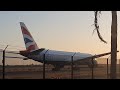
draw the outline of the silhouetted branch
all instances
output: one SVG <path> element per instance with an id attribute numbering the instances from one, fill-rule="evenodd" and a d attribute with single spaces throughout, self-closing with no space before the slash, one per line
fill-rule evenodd
<path id="1" fill-rule="evenodd" d="M 95 29 L 93 30 L 96 30 L 99 38 L 102 42 L 107 43 L 102 37 L 99 31 L 98 18 L 97 19 L 98 13 L 101 13 L 101 11 L 94 11 L 95 17 L 94 21 Z M 94 34 L 94 31 L 93 32 Z"/>

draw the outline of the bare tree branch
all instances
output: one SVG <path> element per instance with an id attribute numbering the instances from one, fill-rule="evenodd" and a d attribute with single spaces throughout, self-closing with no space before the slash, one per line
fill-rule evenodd
<path id="1" fill-rule="evenodd" d="M 96 30 L 99 38 L 102 42 L 107 43 L 102 37 L 99 31 L 98 18 L 97 17 L 99 12 L 100 15 L 101 11 L 94 11 L 95 17 L 94 21 L 95 29 L 92 31 L 95 32 L 93 31 Z"/>

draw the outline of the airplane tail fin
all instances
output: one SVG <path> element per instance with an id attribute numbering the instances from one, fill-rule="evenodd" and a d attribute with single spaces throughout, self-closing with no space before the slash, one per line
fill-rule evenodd
<path id="1" fill-rule="evenodd" d="M 23 22 L 20 22 L 20 24 L 23 36 L 25 45 L 26 46 L 26 50 L 29 52 L 31 52 L 39 49 L 37 45 L 32 36 L 28 30 L 26 26 Z"/>

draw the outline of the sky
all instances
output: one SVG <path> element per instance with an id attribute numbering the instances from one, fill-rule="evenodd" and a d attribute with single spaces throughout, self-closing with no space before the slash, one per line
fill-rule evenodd
<path id="1" fill-rule="evenodd" d="M 99 18 L 100 32 L 102 36 L 107 42 L 107 44 L 104 43 L 100 41 L 97 35 L 96 30 L 93 34 L 94 27 L 95 28 L 93 24 L 94 24 L 94 12 L 92 11 L 0 11 L 0 47 L 1 49 L 5 48 L 6 45 L 9 45 L 7 49 L 8 50 L 15 50 L 13 51 L 23 50 L 25 49 L 25 45 L 23 39 L 19 22 L 24 22 L 32 35 L 34 39 L 39 47 L 39 48 L 43 48 L 55 50 L 66 51 L 74 52 L 89 53 L 94 55 L 97 54 L 109 52 L 111 51 L 111 19 L 112 19 L 110 11 L 102 11 L 100 16 Z M 117 44 L 118 46 L 118 50 L 120 50 L 120 46 L 119 48 L 120 43 L 119 26 L 120 28 L 119 22 L 120 24 L 120 15 L 119 11 L 117 12 L 118 18 L 118 40 Z M 11 63 L 17 64 L 18 63 L 14 60 L 15 61 Z M 120 54 L 118 52 L 118 58 L 120 58 Z M 10 63 L 9 61 L 8 65 Z M 108 57 L 110 56 L 105 56 Z"/>

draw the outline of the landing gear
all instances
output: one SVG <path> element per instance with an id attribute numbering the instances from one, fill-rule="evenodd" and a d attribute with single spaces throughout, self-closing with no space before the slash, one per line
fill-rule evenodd
<path id="1" fill-rule="evenodd" d="M 54 69 L 53 67 L 52 71 L 61 71 L 59 70 L 65 66 L 62 65 L 54 65 Z"/>
<path id="2" fill-rule="evenodd" d="M 81 68 L 77 67 L 73 67 L 73 70 L 79 70 Z"/>
<path id="3" fill-rule="evenodd" d="M 61 69 L 59 68 L 55 68 L 57 67 L 53 68 L 52 67 L 52 71 L 59 71 Z"/>

